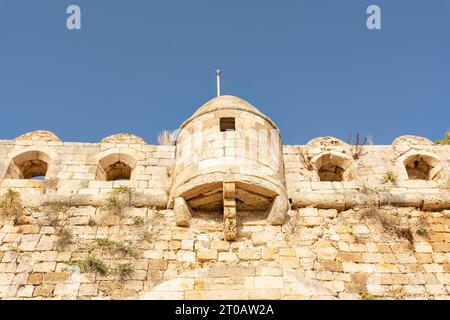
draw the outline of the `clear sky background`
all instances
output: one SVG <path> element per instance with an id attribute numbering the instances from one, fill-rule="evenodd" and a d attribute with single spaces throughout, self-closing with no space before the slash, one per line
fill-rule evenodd
<path id="1" fill-rule="evenodd" d="M 314 137 L 328 135 L 347 140 L 350 132 L 372 135 L 375 144 L 389 144 L 399 135 L 416 134 L 433 140 L 441 138 L 450 125 L 450 0 L 397 0 L 393 1 L 337 0 L 153 0 L 149 1 L 139 0 L 0 0 L 0 139 L 12 139 L 21 134 L 38 129 L 51 130 L 64 141 L 96 142 L 111 134 L 123 132 L 133 133 L 153 144 L 160 129 L 175 129 L 199 107 L 215 95 L 214 68 L 224 69 L 222 93 L 236 95 L 249 101 L 278 124 L 285 144 L 304 144 Z M 66 27 L 66 7 L 71 4 L 80 5 L 82 12 L 82 31 L 69 31 Z M 382 30 L 372 32 L 366 28 L 366 9 L 372 3 L 382 8 Z"/>

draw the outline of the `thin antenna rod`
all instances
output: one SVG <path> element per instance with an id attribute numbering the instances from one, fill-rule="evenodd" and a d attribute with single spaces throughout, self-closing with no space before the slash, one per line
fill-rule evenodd
<path id="1" fill-rule="evenodd" d="M 220 83 L 222 71 L 220 70 L 215 70 L 216 74 L 217 84 L 217 97 L 220 97 L 221 95 L 221 88 Z"/>

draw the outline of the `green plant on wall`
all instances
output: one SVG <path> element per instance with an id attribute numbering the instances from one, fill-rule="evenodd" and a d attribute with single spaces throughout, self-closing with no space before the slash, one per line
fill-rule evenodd
<path id="1" fill-rule="evenodd" d="M 112 214 L 121 215 L 122 213 L 123 206 L 120 202 L 116 197 L 111 197 L 107 199 L 106 198 L 106 203 L 102 208 L 103 210 L 108 212 Z"/>
<path id="2" fill-rule="evenodd" d="M 157 235 L 154 232 L 146 230 L 142 233 L 142 241 L 149 242 L 147 243 L 151 243 L 156 240 Z"/>
<path id="3" fill-rule="evenodd" d="M 128 196 L 128 206 L 131 206 L 132 197 L 135 191 L 133 190 L 135 189 L 127 186 L 120 186 L 118 187 L 113 188 L 113 194 L 117 196 L 124 194 Z"/>
<path id="4" fill-rule="evenodd" d="M 107 211 L 112 214 L 121 215 L 123 214 L 126 207 L 131 207 L 132 203 L 132 197 L 134 193 L 134 189 L 130 187 L 124 186 L 114 187 L 110 197 L 106 199 L 106 204 L 101 208 L 105 211 Z M 124 200 L 120 195 L 126 195 L 128 200 Z"/>
<path id="5" fill-rule="evenodd" d="M 63 228 L 57 231 L 59 232 L 57 234 L 58 238 L 57 245 L 59 249 L 63 249 L 73 242 L 74 236 L 72 230 L 68 228 Z"/>
<path id="6" fill-rule="evenodd" d="M 91 272 L 98 273 L 101 275 L 108 275 L 109 271 L 109 269 L 107 265 L 106 265 L 104 261 L 94 256 L 89 256 L 82 260 L 76 260 L 68 262 L 69 265 L 74 265 L 79 267 L 81 272 Z"/>
<path id="7" fill-rule="evenodd" d="M 104 250 L 110 251 L 112 253 L 117 253 L 123 255 L 133 256 L 137 256 L 138 253 L 136 248 L 133 246 L 131 242 L 125 242 L 127 243 L 115 241 L 105 238 L 98 238 L 94 240 L 94 245 L 98 248 Z"/>
<path id="8" fill-rule="evenodd" d="M 422 224 L 423 225 L 419 225 L 416 230 L 416 233 L 421 236 L 425 236 L 429 234 L 430 232 L 430 227 L 426 225 Z"/>
<path id="9" fill-rule="evenodd" d="M 81 260 L 73 260 L 66 263 L 69 265 L 78 266 L 81 272 L 86 273 L 97 273 L 103 276 L 112 275 L 118 276 L 121 280 L 128 278 L 132 275 L 133 271 L 133 267 L 131 263 L 121 263 L 110 269 L 103 260 L 93 255 L 90 255 L 85 258 Z"/>
<path id="10" fill-rule="evenodd" d="M 393 171 L 389 171 L 385 174 L 384 179 L 385 182 L 389 182 L 393 183 L 397 182 L 398 178 L 398 177 Z"/>
<path id="11" fill-rule="evenodd" d="M 374 296 L 366 292 L 362 293 L 360 295 L 361 300 L 376 300 L 378 299 Z"/>
<path id="12" fill-rule="evenodd" d="M 123 263 L 118 265 L 112 270 L 111 274 L 118 276 L 122 279 L 129 278 L 133 272 L 133 268 L 131 263 Z"/>
<path id="13" fill-rule="evenodd" d="M 43 211 L 46 215 L 46 221 L 47 225 L 54 227 L 58 227 L 62 221 L 67 219 L 67 213 L 70 208 L 70 204 L 66 203 L 63 203 L 55 202 L 53 203 L 49 203 L 45 204 L 42 208 Z"/>
<path id="14" fill-rule="evenodd" d="M 144 218 L 140 217 L 133 217 L 133 225 L 138 226 L 143 226 L 145 221 L 144 222 Z"/>
<path id="15" fill-rule="evenodd" d="M 396 287 L 394 288 L 390 288 L 388 292 L 387 291 L 387 295 L 393 298 L 398 300 L 403 299 L 404 299 L 406 294 L 403 287 Z"/>
<path id="16" fill-rule="evenodd" d="M 9 199 L 11 201 L 15 199 L 21 198 L 20 197 L 20 193 L 11 189 L 7 189 L 7 190 L 4 195 L 5 200 L 6 199 Z"/>
<path id="17" fill-rule="evenodd" d="M 443 139 L 437 140 L 436 139 L 435 144 L 442 145 L 450 145 L 450 131 L 449 131 L 447 132 L 446 132 Z"/>

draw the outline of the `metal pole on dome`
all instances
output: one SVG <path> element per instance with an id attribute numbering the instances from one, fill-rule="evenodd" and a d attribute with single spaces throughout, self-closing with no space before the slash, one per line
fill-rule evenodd
<path id="1" fill-rule="evenodd" d="M 214 71 L 216 72 L 217 87 L 217 97 L 220 97 L 221 96 L 221 92 L 220 83 L 222 71 L 218 69 Z"/>

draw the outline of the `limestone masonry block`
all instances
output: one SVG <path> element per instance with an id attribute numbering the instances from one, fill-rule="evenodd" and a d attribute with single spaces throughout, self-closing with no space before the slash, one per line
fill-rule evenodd
<path id="1" fill-rule="evenodd" d="M 199 249 L 197 252 L 197 259 L 202 262 L 206 261 L 215 260 L 217 259 L 218 255 L 218 254 L 217 250 L 209 249 Z"/>

